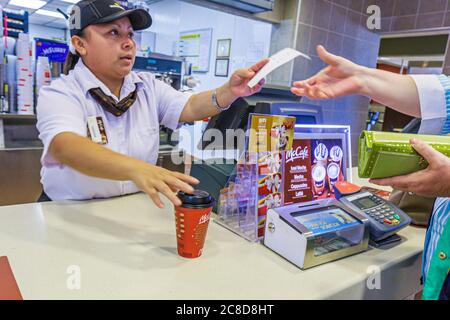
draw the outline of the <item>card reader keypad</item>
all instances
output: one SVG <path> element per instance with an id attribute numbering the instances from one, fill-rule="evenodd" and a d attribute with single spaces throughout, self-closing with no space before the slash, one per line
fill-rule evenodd
<path id="1" fill-rule="evenodd" d="M 401 217 L 395 212 L 394 208 L 388 205 L 383 201 L 377 197 L 373 196 L 369 198 L 378 205 L 364 211 L 367 215 L 376 221 L 381 224 L 388 225 L 398 225 L 401 221 Z"/>

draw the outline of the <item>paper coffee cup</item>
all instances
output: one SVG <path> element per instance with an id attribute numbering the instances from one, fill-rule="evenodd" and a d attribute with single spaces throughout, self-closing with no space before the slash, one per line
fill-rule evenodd
<path id="1" fill-rule="evenodd" d="M 187 194 L 180 191 L 177 195 L 182 202 L 181 206 L 175 208 L 176 231 L 177 237 L 177 247 L 179 255 L 186 258 L 198 258 L 202 253 L 209 223 L 211 213 L 214 202 L 214 199 L 207 191 L 195 190 L 193 194 Z"/>

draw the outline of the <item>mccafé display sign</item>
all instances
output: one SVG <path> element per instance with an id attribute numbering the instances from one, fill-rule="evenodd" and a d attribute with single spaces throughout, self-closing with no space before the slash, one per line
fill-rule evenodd
<path id="1" fill-rule="evenodd" d="M 292 149 L 283 153 L 283 203 L 284 205 L 327 198 L 334 198 L 334 192 L 333 187 L 336 182 L 340 181 L 344 181 L 343 150 L 341 139 L 294 139 Z"/>
<path id="2" fill-rule="evenodd" d="M 249 119 L 245 152 L 241 156 L 232 175 L 224 188 L 220 190 L 217 217 L 216 221 L 250 241 L 260 241 L 264 235 L 267 212 L 271 209 L 284 205 L 334 197 L 333 187 L 336 182 L 346 180 L 351 182 L 350 126 L 309 125 L 295 124 L 296 117 L 273 115 L 250 114 Z"/>

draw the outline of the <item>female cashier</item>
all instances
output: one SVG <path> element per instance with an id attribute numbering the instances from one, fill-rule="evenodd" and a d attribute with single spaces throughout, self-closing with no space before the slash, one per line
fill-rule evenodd
<path id="1" fill-rule="evenodd" d="M 238 97 L 251 95 L 261 89 L 262 82 L 252 89 L 247 86 L 248 82 L 268 60 L 261 61 L 249 69 L 242 69 L 235 72 L 227 83 L 215 90 L 191 95 L 181 93 L 155 78 L 150 72 L 136 73 L 132 71 L 136 54 L 136 44 L 133 38 L 134 31 L 148 28 L 152 22 L 151 16 L 143 9 L 126 10 L 113 0 L 82 0 L 75 5 L 70 17 L 71 51 L 66 62 L 65 75 L 40 91 L 37 110 L 39 136 L 45 146 L 42 161 L 41 180 L 44 190 L 40 200 L 76 200 L 111 197 L 143 191 L 148 194 L 158 207 L 164 207 L 160 197 L 160 193 L 167 197 L 174 205 L 182 205 L 173 192 L 177 190 L 192 193 L 193 187 L 198 181 L 192 177 L 155 166 L 159 145 L 159 126 L 163 125 L 175 130 L 180 122 L 189 122 L 213 116 L 234 102 Z"/>

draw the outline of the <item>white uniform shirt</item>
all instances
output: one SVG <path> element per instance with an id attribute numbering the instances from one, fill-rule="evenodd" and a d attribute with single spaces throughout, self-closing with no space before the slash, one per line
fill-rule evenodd
<path id="1" fill-rule="evenodd" d="M 50 155 L 48 150 L 53 138 L 58 134 L 64 132 L 72 132 L 84 137 L 88 135 L 87 122 L 88 117 L 102 117 L 107 135 L 108 143 L 103 146 L 116 152 L 155 164 L 157 159 L 159 146 L 159 129 L 160 123 L 171 129 L 177 129 L 180 115 L 190 95 L 181 93 L 161 81 L 157 80 L 151 73 L 146 72 L 138 73 L 132 72 L 126 77 L 118 100 L 111 92 L 80 60 L 70 74 L 52 82 L 50 86 L 43 87 L 40 92 L 37 107 L 37 125 L 44 148 L 42 159 L 41 182 L 47 195 L 53 200 L 76 200 L 111 197 L 138 192 L 138 188 L 130 181 L 115 181 L 87 176 L 65 165 L 61 164 Z M 137 85 L 138 90 L 136 102 L 122 116 L 117 117 L 103 109 L 88 93 L 88 89 L 100 87 L 104 93 L 112 97 L 117 101 L 122 99 L 135 90 Z"/>

